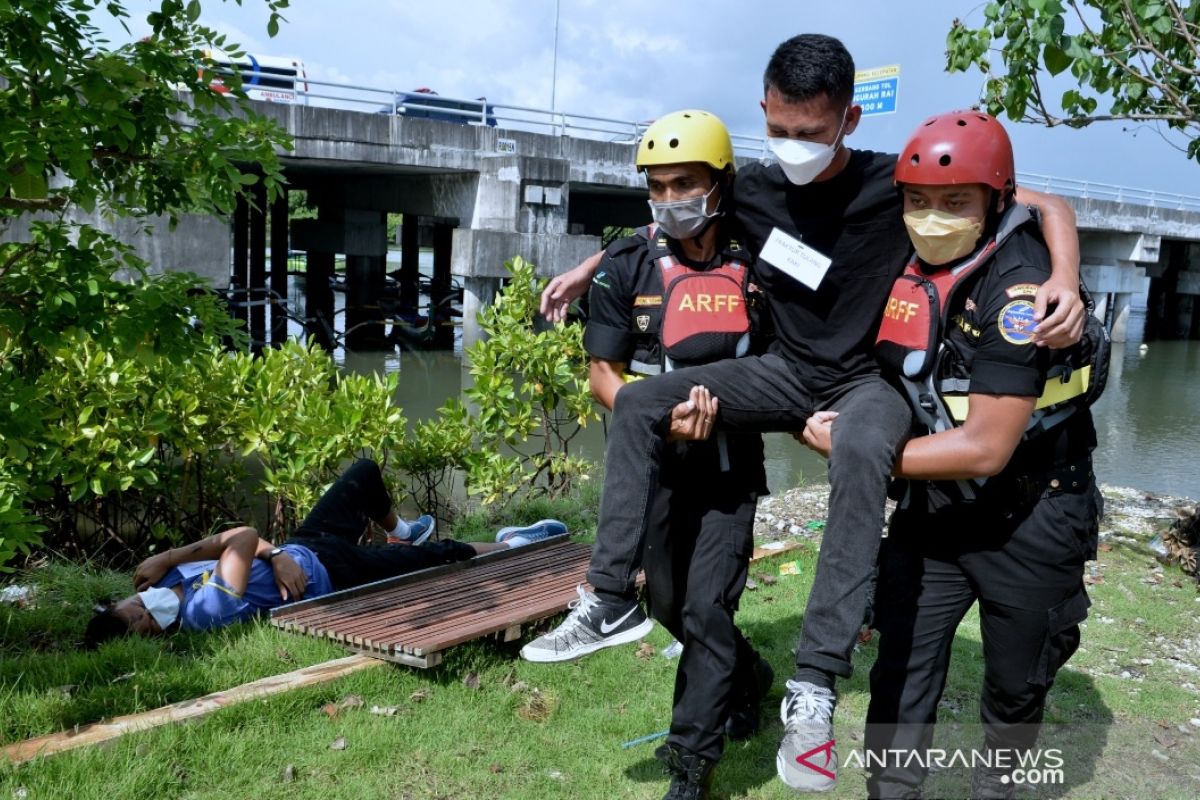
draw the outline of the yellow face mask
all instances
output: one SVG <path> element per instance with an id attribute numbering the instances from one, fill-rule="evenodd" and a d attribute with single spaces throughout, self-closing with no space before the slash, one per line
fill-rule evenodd
<path id="1" fill-rule="evenodd" d="M 903 219 L 909 235 L 919 258 L 930 265 L 943 265 L 964 257 L 973 251 L 982 231 L 982 224 L 934 209 L 924 209 L 904 214 Z"/>

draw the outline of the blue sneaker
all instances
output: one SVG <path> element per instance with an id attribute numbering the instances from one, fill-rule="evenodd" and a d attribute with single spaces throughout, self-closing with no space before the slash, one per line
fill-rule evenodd
<path id="1" fill-rule="evenodd" d="M 436 530 L 436 520 L 430 515 L 422 515 L 418 519 L 408 522 L 408 534 L 402 537 L 389 535 L 386 542 L 391 545 L 401 544 L 408 545 L 419 545 L 425 542 Z"/>
<path id="2" fill-rule="evenodd" d="M 545 519 L 528 526 L 512 526 L 501 528 L 496 537 L 496 542 L 505 542 L 515 547 L 546 539 L 553 536 L 565 535 L 568 531 L 567 526 L 559 520 Z"/>

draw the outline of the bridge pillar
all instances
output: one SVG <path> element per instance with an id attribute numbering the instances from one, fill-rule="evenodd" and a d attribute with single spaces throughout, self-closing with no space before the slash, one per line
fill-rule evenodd
<path id="1" fill-rule="evenodd" d="M 271 344 L 277 348 L 287 340 L 288 282 L 289 263 L 288 192 L 287 187 L 281 187 L 271 208 L 271 224 L 270 247 L 271 251 L 270 284 L 272 301 L 271 308 Z"/>
<path id="2" fill-rule="evenodd" d="M 482 337 L 482 332 L 478 320 L 478 314 L 485 308 L 493 302 L 500 286 L 500 279 L 483 277 L 467 277 L 463 279 L 464 287 L 462 309 L 463 345 L 465 349 Z"/>
<path id="3" fill-rule="evenodd" d="M 379 302 L 383 292 L 386 264 L 387 239 L 386 232 L 386 213 L 345 208 L 343 217 L 344 245 L 346 256 L 346 347 L 353 350 L 372 349 L 392 349 L 383 325 L 384 315 Z"/>
<path id="4" fill-rule="evenodd" d="M 249 306 L 250 320 L 250 335 L 254 351 L 259 354 L 266 343 L 266 264 L 266 224 L 267 216 L 265 188 L 260 180 L 251 189 L 253 204 L 249 211 L 250 230 L 249 279 L 246 298 Z"/>
<path id="5" fill-rule="evenodd" d="M 464 278 L 463 324 L 463 348 L 469 348 L 481 336 L 476 319 L 477 312 L 493 299 L 501 280 L 510 277 L 503 263 L 517 254 L 535 264 L 539 277 L 550 277 L 578 263 L 601 248 L 599 237 L 561 234 L 557 235 L 460 228 L 454 231 L 453 274 Z"/>
<path id="6" fill-rule="evenodd" d="M 433 330 L 432 347 L 439 349 L 452 349 L 454 340 L 454 323 L 452 313 L 452 305 L 453 295 L 451 269 L 452 262 L 454 223 L 442 221 L 433 224 L 433 274 L 430 291 L 430 296 Z"/>
<path id="7" fill-rule="evenodd" d="M 309 250 L 306 254 L 306 269 L 305 312 L 307 332 L 326 350 L 332 350 L 334 346 L 332 334 L 334 330 L 334 298 L 330 280 L 334 274 L 335 254 L 327 251 Z"/>
<path id="8" fill-rule="evenodd" d="M 419 286 L 420 282 L 419 263 L 419 217 L 415 214 L 407 213 L 403 215 L 400 229 L 401 265 L 399 277 L 400 291 L 400 315 L 419 313 Z"/>
<path id="9" fill-rule="evenodd" d="M 248 321 L 248 309 L 245 304 L 249 279 L 248 257 L 249 253 L 249 205 L 244 195 L 238 194 L 233 216 L 233 262 L 230 283 L 233 304 L 232 309 L 232 316 L 244 324 Z"/>
<path id="10" fill-rule="evenodd" d="M 1113 342 L 1125 342 L 1130 338 L 1129 321 L 1133 296 L 1129 293 L 1118 293 L 1113 296 L 1114 300 L 1110 336 Z M 1135 341 L 1142 339 L 1143 331 L 1135 331 L 1133 337 Z"/>

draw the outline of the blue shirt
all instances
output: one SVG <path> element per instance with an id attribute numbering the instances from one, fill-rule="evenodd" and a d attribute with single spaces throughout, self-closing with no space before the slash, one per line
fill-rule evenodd
<path id="1" fill-rule="evenodd" d="M 215 574 L 217 560 L 187 562 L 170 570 L 156 586 L 169 589 L 180 584 L 183 590 L 180 615 L 180 628 L 190 630 L 206 630 L 225 626 L 252 618 L 262 612 L 284 604 L 271 566 L 263 560 L 254 559 L 245 591 L 239 595 L 225 581 Z M 312 551 L 298 544 L 285 544 L 280 548 L 289 554 L 303 570 L 307 578 L 307 582 L 303 599 L 309 599 L 333 592 L 333 588 L 326 570 Z"/>

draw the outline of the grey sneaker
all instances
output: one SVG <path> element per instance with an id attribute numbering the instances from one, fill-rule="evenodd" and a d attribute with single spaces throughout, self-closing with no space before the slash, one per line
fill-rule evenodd
<path id="1" fill-rule="evenodd" d="M 819 792 L 833 788 L 836 783 L 838 764 L 832 725 L 836 696 L 831 690 L 806 682 L 787 680 L 787 693 L 781 705 L 781 718 L 786 728 L 777 753 L 776 764 L 779 777 L 788 786 L 799 791 Z"/>
<path id="2" fill-rule="evenodd" d="M 569 615 L 557 628 L 525 645 L 519 654 L 527 661 L 542 663 L 572 660 L 604 648 L 635 641 L 647 635 L 653 629 L 653 622 L 647 618 L 636 600 L 620 604 L 601 601 L 595 594 L 586 591 L 580 584 L 577 588 L 579 599 L 571 602 Z"/>

